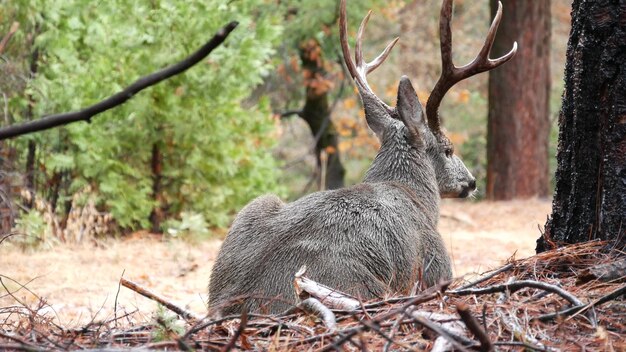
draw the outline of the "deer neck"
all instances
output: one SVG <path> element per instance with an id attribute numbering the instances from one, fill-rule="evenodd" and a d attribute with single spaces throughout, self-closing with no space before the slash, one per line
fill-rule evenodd
<path id="1" fill-rule="evenodd" d="M 365 175 L 363 182 L 367 183 L 384 182 L 392 182 L 400 184 L 413 193 L 411 196 L 417 204 L 436 225 L 439 217 L 439 203 L 440 199 L 439 190 L 434 169 L 428 157 L 405 144 L 403 145 L 387 146 L 383 143 L 379 152 Z"/>

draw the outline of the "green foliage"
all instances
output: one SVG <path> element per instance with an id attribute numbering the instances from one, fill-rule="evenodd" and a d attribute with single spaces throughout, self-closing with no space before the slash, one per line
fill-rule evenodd
<path id="1" fill-rule="evenodd" d="M 16 236 L 13 238 L 14 242 L 19 244 L 22 249 L 34 249 L 46 243 L 49 238 L 52 238 L 51 229 L 45 219 L 43 214 L 38 210 L 32 209 L 23 213 L 20 217 L 15 220 L 14 232 Z"/>
<path id="2" fill-rule="evenodd" d="M 280 17 L 262 0 L 246 0 L 226 3 L 218 0 L 168 1 L 108 1 L 104 2 L 33 0 L 17 6 L 17 11 L 41 26 L 35 42 L 42 54 L 36 79 L 29 83 L 26 92 L 35 95 L 34 116 L 79 109 L 94 103 L 118 91 L 138 78 L 179 60 L 200 46 L 228 21 L 237 20 L 240 24 L 223 45 L 214 51 L 208 59 L 180 75 L 142 92 L 122 106 L 94 118 L 90 124 L 81 123 L 19 139 L 16 143 L 18 150 L 25 150 L 26 141 L 31 138 L 38 140 L 41 167 L 48 181 L 56 173 L 65 172 L 71 174 L 71 182 L 67 190 L 69 194 L 90 184 L 97 193 L 99 205 L 111 213 L 122 228 L 144 228 L 149 226 L 149 215 L 156 206 L 164 206 L 171 217 L 188 210 L 203 215 L 212 226 L 226 226 L 232 214 L 256 195 L 281 189 L 276 183 L 276 163 L 270 154 L 274 125 L 266 102 L 241 104 L 270 68 L 268 62 L 281 33 Z M 153 195 L 154 174 L 151 163 L 154 148 L 162 155 L 162 188 L 158 202 Z M 24 119 L 24 95 L 12 100 L 14 117 Z"/>
<path id="3" fill-rule="evenodd" d="M 169 220 L 164 226 L 168 235 L 173 238 L 180 238 L 191 239 L 205 237 L 209 235 L 209 231 L 207 229 L 207 224 L 203 215 L 201 214 L 189 212 L 182 212 L 180 216 L 181 220 Z"/>
<path id="4" fill-rule="evenodd" d="M 152 336 L 155 342 L 166 341 L 176 338 L 185 333 L 185 329 L 180 320 L 178 320 L 176 315 L 172 314 L 165 308 L 161 305 L 159 305 L 154 317 L 155 322 L 154 323 L 155 328 L 152 333 Z"/>

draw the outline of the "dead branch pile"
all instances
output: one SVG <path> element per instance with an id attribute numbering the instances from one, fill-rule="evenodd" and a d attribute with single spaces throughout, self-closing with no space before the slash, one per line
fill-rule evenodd
<path id="1" fill-rule="evenodd" d="M 367 302 L 336 292 L 329 295 L 328 288 L 309 279 L 301 272 L 296 275 L 296 288 L 302 301 L 298 306 L 280 315 L 246 314 L 199 321 L 190 316 L 184 330 L 178 331 L 163 317 L 142 325 L 124 325 L 126 315 L 106 322 L 88 324 L 80 329 L 65 329 L 38 315 L 37 310 L 18 305 L 0 309 L 0 349 L 19 350 L 122 349 L 132 347 L 181 350 L 264 350 L 283 351 L 294 350 L 329 351 L 333 350 L 364 351 L 418 350 L 441 351 L 455 350 L 460 351 L 526 350 L 547 351 L 585 350 L 590 351 L 626 351 L 626 256 L 612 255 L 600 250 L 607 244 L 600 242 L 590 242 L 559 249 L 521 260 L 514 260 L 472 282 L 457 281 L 440 285 L 409 297 L 390 297 L 379 301 Z M 19 315 L 18 322 L 8 324 L 5 316 Z"/>

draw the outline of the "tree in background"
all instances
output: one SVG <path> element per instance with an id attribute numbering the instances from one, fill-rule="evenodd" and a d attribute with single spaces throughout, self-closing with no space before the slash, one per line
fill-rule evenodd
<path id="1" fill-rule="evenodd" d="M 617 249 L 624 249 L 626 245 L 626 93 L 626 32 L 623 1 L 593 1 L 575 0 L 572 6 L 572 27 L 568 45 L 563 104 L 559 118 L 559 143 L 557 157 L 558 164 L 552 214 L 546 223 L 544 235 L 538 239 L 537 248 L 539 252 L 564 244 L 581 242 L 593 239 L 613 240 Z"/>
<path id="2" fill-rule="evenodd" d="M 503 200 L 548 195 L 549 182 L 548 146 L 550 129 L 549 108 L 550 80 L 550 34 L 551 20 L 550 1 L 503 0 L 504 16 L 492 50 L 493 57 L 505 54 L 515 40 L 519 43 L 519 49 L 516 56 L 511 63 L 490 72 L 487 150 L 487 181 L 486 194 L 488 199 Z M 499 0 L 491 0 L 492 15 L 496 12 Z"/>
<path id="3" fill-rule="evenodd" d="M 291 61 L 282 65 L 278 79 L 283 80 L 284 88 L 288 93 L 280 96 L 275 104 L 278 110 L 284 110 L 282 117 L 297 115 L 305 121 L 311 130 L 315 144 L 313 150 L 315 156 L 317 168 L 315 177 L 318 185 L 329 190 L 344 187 L 344 177 L 346 172 L 341 160 L 341 149 L 339 143 L 339 132 L 331 118 L 334 103 L 343 93 L 341 81 L 345 79 L 343 75 L 340 56 L 337 23 L 339 17 L 338 1 L 326 0 L 320 2 L 290 1 L 283 3 L 286 16 L 285 40 L 287 45 L 284 49 L 285 54 Z M 364 13 L 375 5 L 376 0 L 353 2 L 347 5 L 354 9 L 350 11 L 352 21 L 359 21 Z M 297 56 L 299 62 L 295 66 L 293 58 Z M 336 91 L 334 100 L 330 95 Z M 301 74 L 302 79 L 293 77 Z M 293 92 L 294 88 L 302 92 Z"/>
<path id="4" fill-rule="evenodd" d="M 29 1 L 9 6 L 6 13 L 23 23 L 23 31 L 17 33 L 12 44 L 15 48 L 32 39 L 39 53 L 37 74 L 22 91 L 18 89 L 7 95 L 10 115 L 17 123 L 29 117 L 23 112 L 32 108 L 34 117 L 53 112 L 75 110 L 109 95 L 136 78 L 173 62 L 197 47 L 228 20 L 239 20 L 241 28 L 233 33 L 230 43 L 215 51 L 206 62 L 137 96 L 118 109 L 106 113 L 89 124 L 80 123 L 11 141 L 12 148 L 22 153 L 21 160 L 27 160 L 27 143 L 34 142 L 37 147 L 34 181 L 40 197 L 53 205 L 52 212 L 66 218 L 82 202 L 73 195 L 84 193 L 95 195 L 98 208 L 109 212 L 121 228 L 152 228 L 160 231 L 164 219 L 198 219 L 192 214 L 200 214 L 213 226 L 227 226 L 231 214 L 257 195 L 277 189 L 275 163 L 270 153 L 274 124 L 265 101 L 243 106 L 242 102 L 268 71 L 268 62 L 281 32 L 280 19 L 262 1 L 247 0 L 225 5 L 219 1 L 195 1 L 175 4 L 165 1 L 130 3 L 119 1 L 96 3 L 77 1 Z"/>

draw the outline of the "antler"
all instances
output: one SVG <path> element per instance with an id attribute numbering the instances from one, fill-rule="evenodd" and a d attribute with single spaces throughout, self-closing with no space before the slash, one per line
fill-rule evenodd
<path id="1" fill-rule="evenodd" d="M 347 37 L 347 27 L 346 0 L 341 0 L 340 7 L 340 41 L 343 53 L 344 60 L 351 75 L 357 84 L 359 91 L 368 93 L 390 112 L 394 110 L 376 96 L 370 87 L 367 82 L 366 76 L 380 66 L 386 59 L 399 38 L 398 37 L 388 44 L 381 54 L 372 61 L 368 63 L 363 61 L 362 46 L 362 36 L 371 14 L 371 11 L 365 16 L 360 25 L 357 35 L 355 47 L 355 57 L 356 63 L 352 60 Z"/>
<path id="2" fill-rule="evenodd" d="M 446 92 L 454 85 L 460 81 L 469 77 L 495 68 L 503 64 L 512 58 L 515 54 L 517 50 L 517 42 L 514 43 L 512 50 L 502 57 L 495 59 L 489 59 L 489 53 L 492 47 L 495 37 L 502 15 L 502 3 L 498 1 L 498 10 L 489 30 L 482 48 L 474 60 L 465 66 L 460 67 L 456 67 L 452 60 L 452 36 L 450 25 L 452 14 L 452 6 L 453 0 L 444 0 L 442 6 L 440 16 L 440 39 L 442 67 L 441 75 L 428 99 L 426 106 L 426 112 L 429 126 L 433 133 L 441 133 L 440 126 L 440 119 L 438 113 L 439 106 Z"/>

